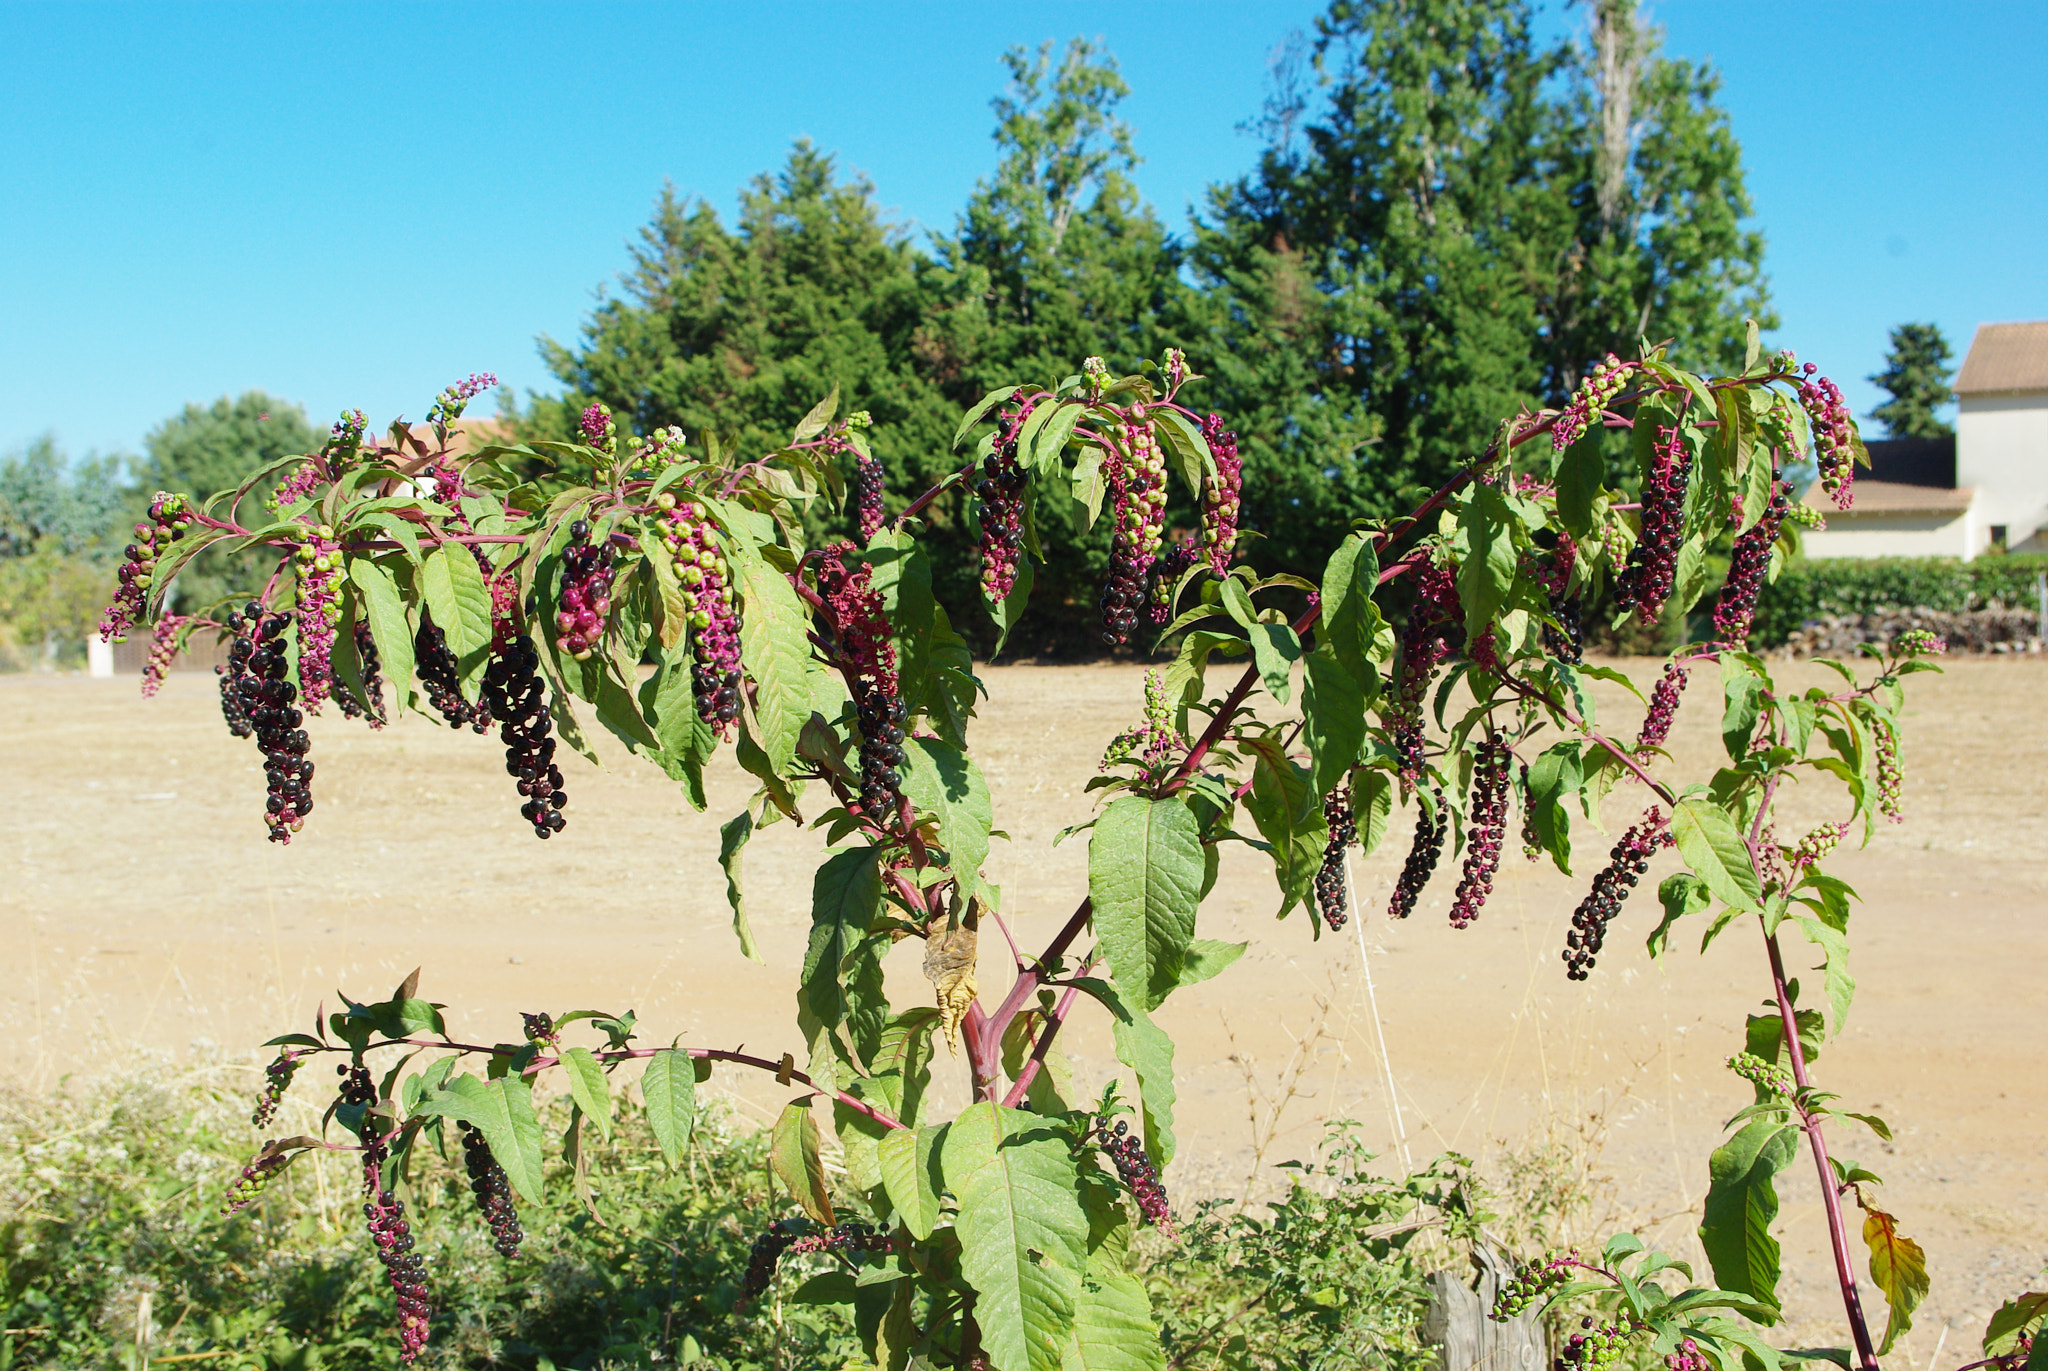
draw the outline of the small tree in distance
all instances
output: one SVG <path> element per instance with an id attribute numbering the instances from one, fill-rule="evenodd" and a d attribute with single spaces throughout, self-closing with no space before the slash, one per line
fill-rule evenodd
<path id="1" fill-rule="evenodd" d="M 1893 328 L 1884 370 L 1868 379 L 1893 397 L 1873 410 L 1872 417 L 1884 424 L 1889 438 L 1946 438 L 1954 433 L 1953 426 L 1938 417 L 1937 411 L 1949 403 L 1952 372 L 1948 365 L 1953 351 L 1938 325 L 1931 323 L 1906 323 Z"/>

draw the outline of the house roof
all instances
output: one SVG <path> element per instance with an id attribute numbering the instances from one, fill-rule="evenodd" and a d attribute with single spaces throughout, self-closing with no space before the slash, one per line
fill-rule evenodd
<path id="1" fill-rule="evenodd" d="M 1854 500 L 1852 508 L 1846 511 L 1836 509 L 1831 498 L 1824 493 L 1816 480 L 1803 495 L 1803 503 L 1823 511 L 1830 522 L 1849 520 L 1861 515 L 1936 514 L 1960 514 L 1969 508 L 1976 494 L 1976 487 L 1942 488 L 1871 479 L 1858 479 L 1853 484 Z"/>
<path id="2" fill-rule="evenodd" d="M 1906 485 L 1947 489 L 1956 486 L 1956 438 L 1949 434 L 1943 437 L 1872 440 L 1866 444 L 1871 461 L 1868 480 Z"/>
<path id="3" fill-rule="evenodd" d="M 2048 321 L 1979 324 L 1953 388 L 1960 395 L 2048 391 Z"/>

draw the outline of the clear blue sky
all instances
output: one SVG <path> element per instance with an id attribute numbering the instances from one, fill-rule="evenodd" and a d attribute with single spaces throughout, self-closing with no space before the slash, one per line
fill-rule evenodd
<path id="1" fill-rule="evenodd" d="M 346 405 L 418 417 L 446 381 L 486 368 L 522 390 L 547 387 L 535 337 L 573 338 L 598 286 L 615 275 L 664 178 L 730 212 L 736 187 L 807 135 L 871 177 L 903 222 L 945 230 L 992 158 L 989 105 L 1006 45 L 1083 34 L 1107 39 L 1130 81 L 1144 192 L 1176 223 L 1212 183 L 1249 167 L 1258 147 L 1235 127 L 1258 110 L 1272 48 L 1319 11 L 1313 3 L 1019 3 L 1001 4 L 487 5 L 115 5 L 15 2 L 0 11 L 0 452 L 51 429 L 70 450 L 137 450 L 146 431 L 185 404 L 257 387 L 302 404 L 320 425 Z M 1731 0 L 1660 0 L 1669 52 L 1715 62 L 1748 164 L 1785 341 L 1844 381 L 1860 414 L 1879 397 L 1862 379 L 1878 367 L 1890 324 L 1932 318 L 1962 351 L 1978 321 L 2048 317 L 2048 4 L 1770 4 Z M 1547 29 L 1580 21 L 1552 4 Z"/>

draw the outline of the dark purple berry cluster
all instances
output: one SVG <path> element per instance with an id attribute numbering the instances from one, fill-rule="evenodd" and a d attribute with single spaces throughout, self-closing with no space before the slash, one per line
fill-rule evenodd
<path id="1" fill-rule="evenodd" d="M 1108 575 L 1100 597 L 1104 644 L 1113 646 L 1127 643 L 1137 626 L 1140 606 L 1145 602 L 1148 580 L 1163 540 L 1166 491 L 1166 466 L 1143 404 L 1131 406 L 1129 421 L 1121 426 L 1121 444 L 1112 443 L 1103 467 L 1113 499 L 1113 517 Z"/>
<path id="2" fill-rule="evenodd" d="M 286 1049 L 265 1068 L 265 1086 L 259 1096 L 251 1118 L 252 1127 L 265 1128 L 274 1120 L 283 1096 L 288 1089 L 301 1063 L 297 1054 Z"/>
<path id="3" fill-rule="evenodd" d="M 239 673 L 234 664 L 234 646 L 230 647 L 230 665 L 216 666 L 222 715 L 231 735 L 237 738 L 249 738 L 254 730 L 242 700 L 238 683 Z M 237 637 L 236 644 L 243 644 L 244 640 Z M 242 657 L 245 663 L 248 654 L 245 650 Z M 231 624 L 239 616 L 231 616 Z"/>
<path id="4" fill-rule="evenodd" d="M 1841 389 L 1827 377 L 1816 375 L 1818 367 L 1809 361 L 1800 368 L 1804 378 L 1798 386 L 1798 401 L 1805 411 L 1812 436 L 1812 450 L 1822 488 L 1831 496 L 1839 509 L 1848 510 L 1853 503 L 1854 458 L 1853 454 L 1854 422 Z"/>
<path id="5" fill-rule="evenodd" d="M 525 1235 L 515 1209 L 509 1180 L 502 1166 L 496 1159 L 484 1135 L 465 1121 L 457 1121 L 470 1185 L 480 1213 L 491 1231 L 496 1250 L 506 1258 L 514 1258 Z"/>
<path id="6" fill-rule="evenodd" d="M 353 627 L 353 637 L 361 670 L 361 701 L 345 687 L 335 690 L 336 701 L 345 716 L 351 718 L 366 718 L 371 729 L 381 729 L 387 723 L 382 698 L 383 684 L 380 659 L 368 623 L 358 618 Z"/>
<path id="7" fill-rule="evenodd" d="M 1671 844 L 1667 817 L 1653 805 L 1639 822 L 1629 828 L 1610 852 L 1610 863 L 1594 876 L 1590 891 L 1575 911 L 1563 956 L 1571 981 L 1587 980 L 1603 943 L 1605 931 L 1646 871 L 1656 849 Z"/>
<path id="8" fill-rule="evenodd" d="M 1735 539 L 1728 574 L 1715 604 L 1714 619 L 1717 642 L 1739 648 L 1746 645 L 1751 629 L 1756 604 L 1768 570 L 1771 552 L 1790 507 L 1788 486 L 1778 480 L 1774 469 L 1769 505 L 1757 522 Z"/>
<path id="9" fill-rule="evenodd" d="M 1421 892 L 1432 876 L 1439 860 L 1450 828 L 1450 816 L 1441 788 L 1432 787 L 1433 804 L 1422 803 L 1418 794 L 1418 811 L 1412 844 L 1390 900 L 1389 913 L 1391 918 L 1405 919 L 1413 913 Z"/>
<path id="10" fill-rule="evenodd" d="M 1503 1322 L 1519 1316 L 1540 1303 L 1545 1302 L 1552 1293 L 1571 1281 L 1578 1254 L 1574 1251 L 1524 1263 L 1519 1266 L 1512 1277 L 1500 1287 L 1488 1316 L 1495 1321 Z"/>
<path id="11" fill-rule="evenodd" d="M 1018 459 L 1018 432 L 1034 407 L 1028 403 L 1016 410 L 1001 411 L 998 432 L 991 452 L 984 458 L 982 474 L 974 489 L 978 504 L 980 578 L 983 595 L 992 604 L 1001 604 L 1013 590 L 1023 550 L 1023 509 L 1028 477 Z"/>
<path id="12" fill-rule="evenodd" d="M 1518 789 L 1522 816 L 1521 837 L 1524 858 L 1531 862 L 1539 860 L 1543 851 L 1543 846 L 1535 826 L 1533 806 L 1530 797 L 1530 766 L 1525 762 L 1519 765 Z"/>
<path id="13" fill-rule="evenodd" d="M 1420 780 L 1426 766 L 1423 714 L 1425 697 L 1437 670 L 1450 651 L 1450 639 L 1463 621 L 1453 574 L 1448 569 L 1425 563 L 1415 572 L 1416 598 L 1402 636 L 1389 708 L 1393 747 L 1398 757 L 1402 778 L 1412 784 Z"/>
<path id="14" fill-rule="evenodd" d="M 420 626 L 415 636 L 415 672 L 430 703 L 453 730 L 468 726 L 477 734 L 486 734 L 492 722 L 488 709 L 481 701 L 473 705 L 462 696 L 460 664 L 447 644 L 444 631 L 433 622 L 430 612 L 422 608 Z"/>
<path id="15" fill-rule="evenodd" d="M 563 551 L 556 620 L 562 648 L 580 661 L 588 657 L 603 637 L 611 605 L 611 589 L 615 572 L 613 553 L 608 543 L 590 544 L 591 525 L 582 519 L 571 524 L 571 541 Z"/>
<path id="16" fill-rule="evenodd" d="M 1577 546 L 1569 533 L 1558 531 L 1553 546 L 1528 554 L 1525 567 L 1526 572 L 1544 588 L 1550 618 L 1541 625 L 1541 639 L 1544 651 L 1552 657 L 1576 665 L 1583 660 L 1582 601 L 1570 593 L 1570 583 L 1576 563 Z M 1543 539 L 1548 531 L 1541 531 L 1536 537 Z"/>
<path id="17" fill-rule="evenodd" d="M 137 541 L 126 546 L 118 575 L 117 593 L 97 626 L 102 641 L 122 641 L 128 628 L 143 617 L 158 558 L 172 542 L 182 538 L 191 526 L 192 512 L 185 496 L 158 491 L 148 507 L 149 522 L 134 525 Z"/>
<path id="18" fill-rule="evenodd" d="M 822 1231 L 812 1231 L 807 1221 L 799 1220 L 773 1220 L 752 1245 L 738 1303 L 743 1307 L 767 1291 L 772 1283 L 780 1260 L 786 1253 L 851 1252 L 880 1252 L 890 1250 L 894 1242 L 888 1233 L 862 1221 L 847 1221 Z"/>
<path id="19" fill-rule="evenodd" d="M 1156 1169 L 1149 1158 L 1140 1139 L 1131 1132 L 1128 1120 L 1118 1120 L 1113 1127 L 1104 1119 L 1097 1122 L 1095 1136 L 1131 1194 L 1145 1220 L 1169 1236 L 1174 1233 L 1174 1225 L 1167 1197 Z"/>
<path id="20" fill-rule="evenodd" d="M 819 567 L 817 585 L 837 637 L 837 649 L 856 709 L 861 741 L 861 788 L 858 801 L 847 807 L 883 825 L 901 808 L 901 771 L 908 713 L 900 692 L 896 653 L 882 609 L 881 593 L 872 586 L 870 566 L 864 562 L 846 565 L 854 550 L 848 543 L 828 549 Z"/>
<path id="21" fill-rule="evenodd" d="M 425 1280 L 425 1260 L 417 1253 L 403 1204 L 387 1189 L 380 1188 L 380 1164 L 366 1157 L 364 1165 L 365 1215 L 372 1238 L 394 1294 L 399 1321 L 400 1361 L 408 1364 L 416 1360 L 427 1343 L 432 1310 Z"/>
<path id="22" fill-rule="evenodd" d="M 1684 538 L 1683 512 L 1693 459 L 1678 429 L 1666 427 L 1652 446 L 1652 465 L 1640 492 L 1640 529 L 1638 539 L 1616 583 L 1617 603 L 1625 610 L 1633 610 L 1639 622 L 1646 625 L 1657 622 L 1672 591 L 1678 557 Z"/>
<path id="23" fill-rule="evenodd" d="M 542 840 L 565 828 L 563 778 L 554 760 L 557 743 L 551 736 L 552 721 L 540 674 L 538 652 L 529 637 L 517 634 L 501 644 L 486 667 L 479 696 L 488 717 L 499 721 L 501 742 L 505 745 L 506 771 L 516 779 L 518 793 L 525 798 L 520 813 Z"/>
<path id="24" fill-rule="evenodd" d="M 880 460 L 870 453 L 857 453 L 855 463 L 854 488 L 856 507 L 856 525 L 860 543 L 864 546 L 870 543 L 883 526 L 886 517 L 884 502 L 885 474 Z"/>
<path id="25" fill-rule="evenodd" d="M 1321 865 L 1315 880 L 1315 892 L 1318 908 L 1326 924 L 1333 932 L 1341 930 L 1348 918 L 1348 888 L 1345 855 L 1357 832 L 1350 785 L 1346 782 L 1334 788 L 1324 801 L 1324 813 L 1329 835 Z"/>
<path id="26" fill-rule="evenodd" d="M 1688 680 L 1687 669 L 1672 661 L 1666 667 L 1653 691 L 1637 745 L 1638 749 L 1662 746 L 1668 739 L 1675 717 L 1675 713 Z"/>
<path id="27" fill-rule="evenodd" d="M 298 690 L 287 678 L 289 668 L 283 639 L 290 617 L 265 613 L 260 603 L 251 601 L 242 616 L 230 616 L 230 628 L 248 627 L 230 648 L 230 664 L 241 711 L 251 725 L 259 748 L 264 755 L 267 787 L 266 820 L 272 841 L 288 844 L 313 806 L 309 785 L 315 768 L 308 757 L 311 741 L 302 727 L 302 712 L 294 705 Z"/>
<path id="28" fill-rule="evenodd" d="M 1504 848 L 1512 750 L 1506 743 L 1490 738 L 1476 750 L 1466 821 L 1466 851 L 1461 879 L 1450 908 L 1451 927 L 1463 929 L 1476 920 L 1492 889 Z"/>

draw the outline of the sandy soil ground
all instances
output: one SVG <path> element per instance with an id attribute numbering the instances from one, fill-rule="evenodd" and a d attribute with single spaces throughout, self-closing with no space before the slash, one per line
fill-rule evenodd
<path id="1" fill-rule="evenodd" d="M 766 965 L 738 954 L 716 862 L 717 825 L 745 796 L 736 770 L 716 775 L 711 814 L 694 815 L 660 774 L 624 756 L 602 775 L 574 763 L 570 828 L 545 846 L 524 830 L 494 742 L 409 719 L 378 735 L 336 718 L 316 726 L 318 813 L 287 851 L 264 842 L 256 754 L 221 728 L 211 676 L 177 674 L 155 701 L 138 700 L 132 680 L 0 678 L 0 772 L 17 807 L 0 846 L 0 926 L 10 971 L 0 984 L 0 1073 L 34 1089 L 117 1069 L 137 1047 L 173 1058 L 306 1026 L 336 989 L 381 996 L 410 968 L 469 1034 L 513 1035 L 516 1009 L 635 1008 L 650 1033 L 777 1054 L 795 1043 L 790 1012 L 816 838 L 785 823 L 758 836 L 746 856 L 747 895 Z M 1270 1163 L 1312 1152 L 1328 1119 L 1352 1118 L 1393 1163 L 1451 1148 L 1486 1159 L 1560 1143 L 1600 1199 L 1575 1229 L 1616 1222 L 1691 1256 L 1709 1148 L 1748 1090 L 1720 1066 L 1769 984 L 1755 930 L 1735 927 L 1702 958 L 1690 936 L 1659 966 L 1640 951 L 1657 909 L 1645 892 L 1627 908 L 1590 983 L 1567 983 L 1558 959 L 1572 906 L 1643 793 L 1626 787 L 1609 799 L 1607 837 L 1580 825 L 1573 881 L 1514 857 L 1480 925 L 1454 933 L 1442 919 L 1452 880 L 1441 876 L 1413 920 L 1391 925 L 1380 911 L 1406 845 L 1407 816 L 1357 875 L 1370 912 L 1361 929 L 1317 940 L 1300 914 L 1276 926 L 1269 866 L 1247 849 L 1229 855 L 1200 932 L 1254 943 L 1230 973 L 1178 995 L 1161 1014 L 1180 1044 L 1181 1193 L 1262 1193 L 1274 1183 Z M 1928 1249 L 1935 1288 L 1901 1355 L 1914 1368 L 1965 1361 L 1991 1308 L 2035 1279 L 2048 1255 L 2048 865 L 2046 663 L 1961 659 L 1913 682 L 1905 760 L 1908 819 L 1838 866 L 1868 899 L 1855 917 L 1857 1008 L 1818 1066 L 1823 1086 L 1892 1120 L 1896 1142 L 1842 1134 L 1835 1147 L 1886 1177 L 1889 1206 Z M 1106 740 L 1138 712 L 1142 681 L 1135 667 L 993 668 L 977 737 L 1003 830 L 990 867 L 1025 941 L 1042 942 L 1085 889 L 1085 849 L 1051 839 L 1090 811 L 1083 786 Z M 1803 1156 L 1782 1187 L 1790 1340 L 1843 1342 L 1813 1169 Z M 1704 775 L 1720 751 L 1712 680 L 1697 681 L 1673 742 L 1681 774 Z M 1084 1080 L 1114 1069 L 1106 1032 L 1090 1020 L 1068 1042 Z M 760 1110 L 778 1095 L 766 1078 L 720 1076 L 744 1109 Z M 925 996 L 912 949 L 891 960 L 900 1003 Z M 1641 706 L 1603 686 L 1603 715 L 1632 735 Z M 1834 799 L 1811 785 L 1786 827 L 1827 818 Z M 986 1001 L 1004 977 L 983 958 Z M 1623 664 L 1646 684 L 1654 665 Z M 1820 669 L 1784 668 L 1800 684 Z"/>

